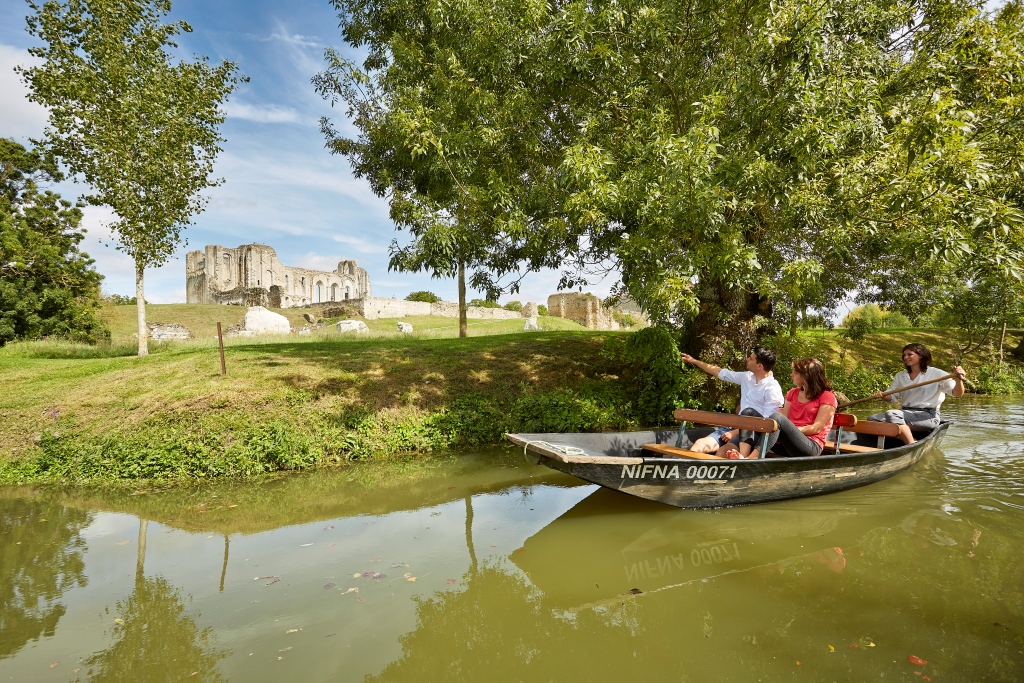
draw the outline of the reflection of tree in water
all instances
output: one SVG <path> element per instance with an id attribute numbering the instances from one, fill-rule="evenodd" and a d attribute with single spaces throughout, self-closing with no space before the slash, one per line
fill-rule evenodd
<path id="1" fill-rule="evenodd" d="M 117 614 L 123 621 L 115 631 L 115 642 L 107 649 L 85 661 L 90 681 L 175 681 L 184 680 L 217 681 L 223 680 L 217 670 L 217 662 L 227 654 L 214 649 L 212 629 L 199 627 L 193 618 L 185 613 L 185 603 L 179 590 L 162 577 L 141 577 L 131 595 L 117 603 Z"/>
<path id="2" fill-rule="evenodd" d="M 91 513 L 27 499 L 0 499 L 0 526 L 4 538 L 0 546 L 0 660 L 13 655 L 31 640 L 53 635 L 56 625 L 67 609 L 58 600 L 68 589 L 86 584 L 82 552 L 86 546 L 79 534 L 92 520 Z"/>
<path id="3" fill-rule="evenodd" d="M 647 642 L 636 619 L 636 604 L 627 598 L 600 611 L 586 610 L 574 615 L 554 612 L 545 602 L 542 594 L 520 575 L 486 564 L 468 575 L 466 590 L 442 592 L 417 601 L 417 628 L 401 638 L 403 656 L 386 667 L 379 675 L 365 678 L 367 683 L 486 679 L 494 681 L 611 679 L 618 674 L 628 679 L 644 671 L 644 662 L 649 650 L 665 646 L 664 641 Z M 636 652 L 624 668 L 623 646 Z"/>
<path id="4" fill-rule="evenodd" d="M 115 626 L 115 641 L 110 647 L 85 661 L 90 681 L 169 681 L 173 680 L 222 681 L 216 664 L 227 654 L 214 648 L 213 632 L 210 627 L 201 628 L 185 610 L 187 599 L 183 598 L 180 591 L 163 577 L 144 577 L 144 568 L 148 522 L 141 519 L 134 591 L 125 599 L 116 604 L 117 617 L 123 621 Z"/>

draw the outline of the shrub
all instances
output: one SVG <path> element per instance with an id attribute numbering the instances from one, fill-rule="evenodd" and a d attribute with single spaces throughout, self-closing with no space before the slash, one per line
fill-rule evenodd
<path id="1" fill-rule="evenodd" d="M 492 300 L 478 299 L 472 299 L 468 304 L 469 307 L 492 308 L 501 308 L 500 304 L 496 301 Z"/>
<path id="2" fill-rule="evenodd" d="M 845 327 L 849 327 L 852 323 L 854 319 L 863 319 L 871 329 L 876 329 L 882 326 L 883 320 L 885 313 L 879 306 L 870 303 L 862 306 L 858 306 L 850 311 L 845 317 L 842 324 Z"/>
<path id="3" fill-rule="evenodd" d="M 517 301 L 510 301 L 503 306 L 504 309 L 509 311 L 516 312 L 521 312 L 523 308 L 522 302 Z"/>
<path id="4" fill-rule="evenodd" d="M 623 375 L 624 385 L 628 393 L 634 400 L 636 414 L 645 423 L 655 425 L 669 424 L 672 419 L 672 412 L 684 399 L 685 383 L 681 366 L 681 356 L 675 341 L 669 332 L 663 328 L 651 327 L 637 331 L 628 338 L 623 348 L 624 371 Z"/>
<path id="5" fill-rule="evenodd" d="M 438 303 L 441 299 L 437 295 L 429 291 L 421 290 L 423 291 L 416 291 L 411 293 L 405 297 L 406 301 L 433 303 Z"/>
<path id="6" fill-rule="evenodd" d="M 543 304 L 539 304 L 537 308 L 538 308 L 538 316 L 548 316 L 549 314 L 548 307 Z"/>

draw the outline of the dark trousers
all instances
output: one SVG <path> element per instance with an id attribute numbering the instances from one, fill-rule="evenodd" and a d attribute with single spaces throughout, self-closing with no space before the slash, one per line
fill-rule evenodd
<path id="1" fill-rule="evenodd" d="M 748 430 L 741 430 L 739 434 L 739 442 L 749 444 L 752 449 L 756 448 L 761 449 L 762 434 Z M 739 414 L 742 416 L 750 416 L 762 418 L 765 417 L 756 410 L 752 408 L 746 408 Z M 766 452 L 774 446 L 779 436 L 779 430 L 769 434 L 768 443 Z M 760 453 L 763 458 L 767 453 Z"/>
<path id="2" fill-rule="evenodd" d="M 771 419 L 775 420 L 779 426 L 777 443 L 784 448 L 786 457 L 811 457 L 820 455 L 822 450 L 820 446 L 803 433 L 784 415 L 777 412 L 772 415 Z"/>

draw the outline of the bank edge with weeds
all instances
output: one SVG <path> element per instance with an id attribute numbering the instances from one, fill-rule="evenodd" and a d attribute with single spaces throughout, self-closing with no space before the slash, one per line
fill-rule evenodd
<path id="1" fill-rule="evenodd" d="M 403 453 L 421 453 L 501 443 L 505 432 L 617 431 L 635 428 L 631 405 L 614 383 L 593 381 L 578 388 L 537 392 L 523 391 L 504 400 L 481 394 L 468 393 L 440 410 L 392 409 L 377 411 L 365 409 L 323 410 L 311 407 L 299 416 L 286 412 L 263 415 L 231 410 L 203 413 L 153 416 L 128 430 L 86 437 L 67 420 L 42 433 L 33 455 L 0 464 L 0 485 L 35 483 L 81 483 L 103 481 L 165 481 L 255 476 L 278 471 L 296 470 Z"/>

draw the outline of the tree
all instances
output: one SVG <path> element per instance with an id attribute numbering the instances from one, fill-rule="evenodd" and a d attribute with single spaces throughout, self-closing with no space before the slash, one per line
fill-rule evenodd
<path id="1" fill-rule="evenodd" d="M 339 12 L 344 40 L 367 54 L 360 66 L 332 48 L 326 51 L 327 68 L 313 79 L 316 90 L 333 104 L 341 100 L 360 135 L 352 140 L 339 133 L 327 117 L 320 122 L 330 151 L 348 157 L 357 177 L 366 178 L 375 194 L 389 199 L 392 220 L 413 237 L 407 246 L 392 242 L 390 268 L 405 271 L 428 271 L 435 277 L 459 278 L 460 336 L 466 336 L 466 270 L 473 270 L 471 285 L 495 301 L 503 291 L 516 292 L 524 274 L 562 262 L 557 242 L 543 237 L 564 227 L 558 215 L 535 219 L 523 203 L 523 160 L 552 154 L 557 149 L 529 131 L 543 127 L 543 111 L 533 109 L 527 89 L 533 78 L 532 66 L 515 58 L 529 51 L 533 22 L 525 3 L 468 3 L 455 10 L 414 1 L 400 0 L 383 5 L 371 0 L 331 0 Z M 538 198 L 527 203 L 538 206 L 547 186 L 530 183 Z M 554 162 L 535 166 L 532 181 Z"/>
<path id="2" fill-rule="evenodd" d="M 236 65 L 226 61 L 212 67 L 205 58 L 174 63 L 166 48 L 175 48 L 174 35 L 192 30 L 186 22 L 161 23 L 170 10 L 170 0 L 51 0 L 42 4 L 29 0 L 28 32 L 45 43 L 28 51 L 44 63 L 20 70 L 34 100 L 49 109 L 49 124 L 42 142 L 74 175 L 92 186 L 93 194 L 84 197 L 90 204 L 110 206 L 118 217 L 110 227 L 117 237 L 118 247 L 135 260 L 139 355 L 148 355 L 144 292 L 144 268 L 161 265 L 171 256 L 181 239 L 181 231 L 206 204 L 200 192 L 221 182 L 209 178 L 222 138 L 217 131 L 225 116 L 220 106 L 238 82 Z"/>
<path id="3" fill-rule="evenodd" d="M 13 140 L 0 138 L 0 345 L 18 339 L 53 336 L 92 343 L 109 337 L 109 333 L 96 316 L 100 301 L 100 284 L 102 277 L 93 267 L 93 260 L 78 248 L 85 234 L 79 227 L 82 215 L 80 207 L 41 187 L 60 178 L 58 168 L 35 150 L 29 151 Z"/>
<path id="4" fill-rule="evenodd" d="M 436 303 L 440 301 L 440 297 L 429 291 L 422 290 L 413 292 L 406 296 L 404 300 L 417 302 Z"/>
<path id="5" fill-rule="evenodd" d="M 603 0 L 549 4 L 520 0 L 482 0 L 454 5 L 418 0 L 336 0 L 347 42 L 370 50 L 361 70 L 346 62 L 347 99 L 365 139 L 345 147 L 384 188 L 403 187 L 400 178 L 442 179 L 451 165 L 452 186 L 471 199 L 476 216 L 487 216 L 483 270 L 502 265 L 491 245 L 509 240 L 512 254 L 533 260 L 535 245 L 543 245 L 569 285 L 583 281 L 588 265 L 610 263 L 620 269 L 623 287 L 660 323 L 682 324 L 684 345 L 715 357 L 732 342 L 743 348 L 780 324 L 776 302 L 789 302 L 791 331 L 796 307 L 808 302 L 826 311 L 891 267 L 926 271 L 931 264 L 1019 263 L 1021 144 L 1016 135 L 1024 76 L 1020 8 L 1013 2 L 993 18 L 969 2 L 847 0 L 831 3 L 656 0 L 642 3 Z"/>

